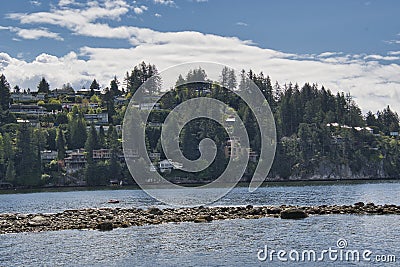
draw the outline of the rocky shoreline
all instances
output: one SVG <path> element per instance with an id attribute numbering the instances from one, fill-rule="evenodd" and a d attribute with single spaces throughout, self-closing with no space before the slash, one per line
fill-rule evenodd
<path id="1" fill-rule="evenodd" d="M 121 208 L 97 208 L 77 210 L 67 210 L 60 213 L 20 214 L 16 213 L 0 214 L 0 234 L 27 232 L 54 231 L 71 229 L 92 230 L 98 229 L 103 231 L 110 230 L 116 228 L 126 228 L 132 226 L 137 226 L 168 223 L 178 223 L 183 222 L 206 223 L 215 220 L 240 219 L 257 219 L 267 217 L 274 217 L 284 219 L 302 219 L 314 215 L 336 214 L 379 215 L 395 214 L 400 216 L 400 206 L 392 205 L 376 205 L 373 203 L 366 203 L 359 202 L 352 205 L 344 205 L 340 206 L 336 205 L 329 206 L 325 205 L 317 206 L 271 206 L 253 207 L 252 205 L 231 207 L 205 207 L 181 208 L 172 208 L 160 209 L 156 207 L 152 207 L 146 210 L 138 208 L 123 209 Z"/>

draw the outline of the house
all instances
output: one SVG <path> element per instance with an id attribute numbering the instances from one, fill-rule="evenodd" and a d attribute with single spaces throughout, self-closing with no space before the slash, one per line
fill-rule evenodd
<path id="1" fill-rule="evenodd" d="M 93 159 L 110 159 L 112 155 L 112 150 L 110 149 L 99 149 L 97 150 L 93 150 Z"/>
<path id="2" fill-rule="evenodd" d="M 140 103 L 139 108 L 141 110 L 159 110 L 160 108 L 160 104 L 158 103 Z"/>
<path id="3" fill-rule="evenodd" d="M 12 104 L 9 109 L 10 113 L 21 114 L 38 115 L 42 115 L 47 113 L 45 108 L 41 106 L 35 105 L 28 105 L 16 104 Z"/>
<path id="4" fill-rule="evenodd" d="M 70 154 L 69 155 L 65 160 L 66 171 L 68 175 L 69 174 L 74 173 L 85 168 L 86 164 L 86 157 L 84 152 L 82 149 L 72 152 L 66 154 Z"/>
<path id="5" fill-rule="evenodd" d="M 162 127 L 163 124 L 162 123 L 152 122 L 148 122 L 147 121 L 146 126 L 151 127 Z"/>
<path id="6" fill-rule="evenodd" d="M 95 109 L 99 107 L 99 104 L 97 103 L 90 103 L 88 104 L 89 108 Z"/>
<path id="7" fill-rule="evenodd" d="M 124 97 L 123 96 L 119 96 L 114 98 L 114 103 L 117 105 L 124 105 L 128 103 L 130 101 L 128 100 Z"/>
<path id="8" fill-rule="evenodd" d="M 232 157 L 235 158 L 239 157 L 240 154 L 242 150 L 240 143 L 240 139 L 238 137 L 234 137 L 232 138 L 227 140 L 225 147 L 225 157 L 228 158 Z"/>
<path id="9" fill-rule="evenodd" d="M 67 95 L 71 96 L 75 95 L 75 91 L 71 88 L 64 88 L 60 89 L 55 89 L 51 91 L 48 95 L 49 98 L 58 98 L 60 96 Z"/>
<path id="10" fill-rule="evenodd" d="M 40 100 L 45 100 L 46 94 L 44 93 L 37 93 L 36 96 L 37 99 Z"/>
<path id="11" fill-rule="evenodd" d="M 57 159 L 58 155 L 58 152 L 56 151 L 49 150 L 45 150 L 40 152 L 41 156 L 41 158 L 42 162 L 47 163 L 51 162 L 53 160 Z"/>
<path id="12" fill-rule="evenodd" d="M 390 136 L 399 136 L 399 132 L 395 131 L 391 131 L 393 132 L 390 132 Z"/>
<path id="13" fill-rule="evenodd" d="M 84 114 L 84 119 L 90 123 L 101 124 L 108 124 L 108 113 L 99 113 L 97 114 Z"/>
<path id="14" fill-rule="evenodd" d="M 75 93 L 78 95 L 82 96 L 84 98 L 89 98 L 92 92 L 92 89 L 87 89 L 83 88 L 79 90 Z M 99 89 L 93 89 L 93 91 L 95 95 L 99 95 L 101 94 L 101 90 Z"/>
<path id="15" fill-rule="evenodd" d="M 374 130 L 372 128 L 368 127 L 364 127 L 364 128 L 368 133 L 373 134 L 374 132 Z"/>
<path id="16" fill-rule="evenodd" d="M 246 148 L 241 146 L 239 137 L 234 137 L 232 138 L 227 140 L 225 147 L 225 157 L 228 158 L 232 157 L 233 158 L 237 158 L 242 155 L 248 151 L 249 159 L 249 161 L 253 162 L 257 162 L 258 154 L 250 148 Z"/>
<path id="17" fill-rule="evenodd" d="M 229 116 L 225 121 L 225 123 L 226 129 L 229 134 L 232 134 L 233 132 L 234 126 L 236 122 L 236 118 L 233 116 Z"/>
<path id="18" fill-rule="evenodd" d="M 28 124 L 33 127 L 39 127 L 40 123 L 39 122 L 35 120 L 31 120 L 17 119 L 17 123 L 20 124 Z"/>
<path id="19" fill-rule="evenodd" d="M 233 116 L 231 116 L 229 117 L 224 121 L 228 124 L 234 124 L 236 122 L 236 118 Z"/>
<path id="20" fill-rule="evenodd" d="M 357 131 L 365 131 L 371 134 L 373 134 L 373 129 L 369 127 L 355 127 L 353 128 Z"/>
<path id="21" fill-rule="evenodd" d="M 34 101 L 39 100 L 36 97 L 29 93 L 12 93 L 11 96 L 10 96 L 13 101 L 13 102 L 26 101 Z"/>
<path id="22" fill-rule="evenodd" d="M 162 172 L 169 172 L 173 169 L 180 169 L 184 166 L 180 163 L 174 162 L 169 159 L 166 159 L 159 162 L 159 170 Z"/>
<path id="23" fill-rule="evenodd" d="M 251 149 L 250 148 L 249 155 L 249 161 L 252 162 L 257 162 L 258 156 L 257 152 L 256 152 Z"/>

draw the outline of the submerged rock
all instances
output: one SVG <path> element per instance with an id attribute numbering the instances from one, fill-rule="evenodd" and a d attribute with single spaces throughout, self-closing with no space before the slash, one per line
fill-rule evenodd
<path id="1" fill-rule="evenodd" d="M 213 220 L 212 216 L 208 215 L 204 216 L 200 216 L 196 218 L 195 218 L 193 222 L 197 223 L 201 223 L 210 222 Z"/>
<path id="2" fill-rule="evenodd" d="M 308 217 L 308 215 L 304 210 L 298 209 L 287 209 L 282 211 L 281 210 L 280 217 L 281 215 L 281 219 L 303 219 L 307 217 Z"/>
<path id="3" fill-rule="evenodd" d="M 102 222 L 97 225 L 97 229 L 99 229 L 101 231 L 109 231 L 113 230 L 113 226 L 112 222 Z"/>

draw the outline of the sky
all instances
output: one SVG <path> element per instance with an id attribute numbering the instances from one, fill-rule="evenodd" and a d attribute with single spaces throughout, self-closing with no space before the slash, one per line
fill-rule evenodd
<path id="1" fill-rule="evenodd" d="M 237 69 L 251 69 L 258 73 L 263 72 L 282 85 L 290 82 L 302 85 L 306 82 L 322 85 L 334 92 L 351 93 L 363 112 L 381 110 L 388 105 L 399 113 L 400 89 L 400 19 L 398 15 L 400 0 L 351 0 L 324 1 L 312 0 L 297 1 L 181 0 L 144 0 L 140 1 L 114 0 L 93 0 L 89 1 L 67 0 L 16 0 L 3 2 L 0 12 L 0 73 L 4 74 L 12 87 L 16 85 L 34 90 L 42 77 L 49 81 L 52 90 L 70 82 L 75 89 L 89 86 L 94 77 L 99 81 L 101 86 L 106 87 L 115 75 L 121 82 L 126 72 L 142 61 L 149 62 L 156 65 L 160 71 L 177 64 L 195 61 L 210 61 L 230 66 Z"/>

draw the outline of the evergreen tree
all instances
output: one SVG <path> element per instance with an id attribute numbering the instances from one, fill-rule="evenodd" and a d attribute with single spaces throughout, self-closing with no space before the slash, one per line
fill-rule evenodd
<path id="1" fill-rule="evenodd" d="M 15 85 L 14 88 L 13 87 L 15 93 L 20 93 L 21 89 L 18 85 Z"/>
<path id="2" fill-rule="evenodd" d="M 111 80 L 110 85 L 110 92 L 112 97 L 121 95 L 122 93 L 119 89 L 118 87 L 119 83 L 119 81 L 118 81 L 116 76 L 115 75 L 113 80 Z"/>
<path id="3" fill-rule="evenodd" d="M 10 183 L 14 183 L 15 181 L 16 176 L 16 172 L 14 162 L 11 158 L 10 160 L 9 158 L 6 171 L 5 180 L 6 181 Z"/>
<path id="4" fill-rule="evenodd" d="M 86 126 L 86 122 L 83 117 L 80 113 L 77 114 L 73 111 L 71 115 L 68 123 L 69 137 L 69 146 L 68 144 L 69 149 L 74 149 L 83 148 L 85 144 L 87 137 Z"/>
<path id="5" fill-rule="evenodd" d="M 16 156 L 17 168 L 17 183 L 20 185 L 36 186 L 39 185 L 41 177 L 40 158 L 40 151 L 38 145 L 34 142 L 32 134 L 32 130 L 25 124 L 23 124 L 20 129 L 17 136 L 17 152 Z"/>
<path id="6" fill-rule="evenodd" d="M 15 155 L 13 145 L 12 140 L 9 134 L 10 133 L 4 133 L 3 136 L 3 146 L 4 160 L 8 160 L 13 159 Z"/>
<path id="7" fill-rule="evenodd" d="M 95 128 L 94 124 L 92 124 L 89 131 L 87 139 L 85 143 L 85 148 L 87 155 L 87 161 L 93 161 L 93 150 L 98 149 L 99 149 L 99 145 L 97 133 Z"/>
<path id="8" fill-rule="evenodd" d="M 6 79 L 6 77 L 2 74 L 0 77 L 0 111 L 3 110 L 3 111 L 8 110 L 10 102 L 10 86 Z"/>
<path id="9" fill-rule="evenodd" d="M 151 77 L 153 77 L 145 86 L 144 91 L 151 95 L 160 92 L 161 88 L 161 79 L 158 73 L 157 69 L 155 65 L 147 64 L 143 62 L 136 66 L 135 66 L 130 75 L 127 73 L 124 83 L 126 84 L 127 90 L 131 95 L 135 94 L 139 87 L 146 81 Z"/>
<path id="10" fill-rule="evenodd" d="M 47 134 L 46 149 L 55 151 L 56 150 L 57 150 L 56 138 L 57 136 L 57 128 L 54 127 L 52 128 L 47 129 Z"/>
<path id="11" fill-rule="evenodd" d="M 118 134 L 114 126 L 110 125 L 110 126 L 107 132 L 107 148 L 114 149 L 119 147 Z"/>
<path id="12" fill-rule="evenodd" d="M 106 137 L 104 129 L 104 128 L 101 124 L 99 131 L 98 137 L 99 147 L 101 148 L 105 148 L 106 146 Z"/>
<path id="13" fill-rule="evenodd" d="M 107 88 L 106 87 L 106 92 L 103 96 L 103 101 L 105 104 L 107 110 L 109 123 L 113 124 L 113 117 L 116 113 L 114 102 L 113 93 Z"/>
<path id="14" fill-rule="evenodd" d="M 90 96 L 93 96 L 95 94 L 95 90 L 99 90 L 100 89 L 100 85 L 99 84 L 96 80 L 97 79 L 94 79 L 91 84 L 89 90 L 90 88 Z"/>
<path id="15" fill-rule="evenodd" d="M 57 155 L 57 159 L 60 160 L 64 160 L 65 156 L 65 139 L 64 134 L 61 127 L 58 127 L 57 132 L 56 141 Z"/>
<path id="16" fill-rule="evenodd" d="M 94 125 L 92 124 L 89 131 L 87 139 L 85 145 L 86 154 L 87 162 L 85 170 L 85 175 L 86 181 L 88 185 L 98 185 L 102 182 L 99 180 L 99 176 L 104 175 L 104 172 L 103 174 L 99 173 L 98 166 L 94 160 L 93 157 L 93 151 L 94 149 L 98 149 L 98 138 L 96 130 Z"/>
<path id="17" fill-rule="evenodd" d="M 46 94 L 50 93 L 50 88 L 49 84 L 43 76 L 37 87 L 38 89 L 38 93 L 42 93 Z"/>

